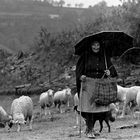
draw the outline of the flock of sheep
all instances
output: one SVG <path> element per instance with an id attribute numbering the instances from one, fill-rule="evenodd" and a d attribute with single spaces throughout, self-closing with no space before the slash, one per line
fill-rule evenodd
<path id="1" fill-rule="evenodd" d="M 100 132 L 102 131 L 102 123 L 104 120 L 107 124 L 109 129 L 108 131 L 110 132 L 110 128 L 109 121 L 114 121 L 112 114 L 114 114 L 115 118 L 116 118 L 120 111 L 121 113 L 120 117 L 125 117 L 126 110 L 127 106 L 129 106 L 133 116 L 135 113 L 135 107 L 140 108 L 140 86 L 124 87 L 117 85 L 118 93 L 118 102 L 114 104 L 110 104 L 110 109 L 109 113 L 101 114 L 100 113 L 95 115 L 95 120 L 94 124 L 98 119 L 101 125 Z M 8 128 L 9 132 L 13 125 L 17 125 L 17 131 L 18 133 L 21 129 L 21 125 L 26 123 L 28 120 L 29 122 L 29 129 L 32 130 L 32 126 L 34 113 L 34 106 L 31 97 L 22 95 L 18 98 L 17 98 L 12 101 L 10 113 L 7 113 L 1 105 L 0 108 L 0 121 L 4 126 L 4 127 L 8 126 Z M 47 91 L 42 93 L 39 98 L 40 111 L 40 115 L 44 114 L 45 116 L 49 113 L 51 116 L 51 109 L 48 109 L 53 106 L 58 108 L 60 113 L 64 112 L 62 109 L 61 105 L 64 104 L 68 106 L 69 106 L 69 98 L 73 99 L 74 103 L 74 108 L 76 111 L 77 104 L 78 106 L 79 100 L 76 92 L 73 96 L 71 93 L 71 89 L 67 87 L 65 89 L 55 92 L 51 89 Z M 76 115 L 77 125 L 79 125 L 79 112 L 75 111 Z M 120 108 L 122 103 L 124 108 Z"/>
<path id="2" fill-rule="evenodd" d="M 26 124 L 27 121 L 29 121 L 29 129 L 32 130 L 33 115 L 35 114 L 33 113 L 34 107 L 33 102 L 31 98 L 32 97 L 22 95 L 22 96 L 13 100 L 11 106 L 10 113 L 8 114 L 1 105 L 0 108 L 0 123 L 4 125 L 4 127 L 8 126 L 8 130 L 9 132 L 13 125 L 17 125 L 17 131 L 18 133 L 21 129 L 21 125 Z M 60 91 L 55 92 L 51 89 L 50 89 L 47 91 L 42 93 L 39 98 L 40 110 L 40 116 L 41 116 L 43 112 L 46 116 L 48 110 L 50 115 L 51 113 L 51 109 L 50 111 L 49 107 L 53 106 L 53 105 L 59 109 L 60 113 L 62 113 L 63 112 L 61 106 L 62 105 L 66 105 L 66 103 L 69 107 L 69 100 L 72 95 L 71 94 L 71 89 L 67 87 L 67 88 Z"/>

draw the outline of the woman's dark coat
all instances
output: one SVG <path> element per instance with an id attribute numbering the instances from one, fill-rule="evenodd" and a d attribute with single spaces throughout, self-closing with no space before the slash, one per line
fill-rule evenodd
<path id="1" fill-rule="evenodd" d="M 80 79 L 81 75 L 86 75 L 87 77 L 96 78 L 102 78 L 102 77 L 104 74 L 104 70 L 106 70 L 105 60 L 105 56 L 106 56 L 107 66 L 110 71 L 111 78 L 112 77 L 116 77 L 117 75 L 117 73 L 114 66 L 113 65 L 110 59 L 112 58 L 110 56 L 108 52 L 103 53 L 103 51 L 98 52 L 100 53 L 95 53 L 92 51 L 87 51 L 89 52 L 84 52 L 80 57 L 77 63 L 76 68 L 76 81 L 78 96 L 80 92 L 80 87 L 81 83 Z M 105 78 L 107 78 L 106 74 L 104 77 Z"/>

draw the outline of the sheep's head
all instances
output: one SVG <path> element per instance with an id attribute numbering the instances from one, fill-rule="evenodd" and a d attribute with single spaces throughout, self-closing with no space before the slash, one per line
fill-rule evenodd
<path id="1" fill-rule="evenodd" d="M 12 118 L 13 120 L 12 115 L 8 115 L 9 120 L 8 123 L 8 128 L 9 126 L 8 130 L 10 130 L 10 129 L 13 125 Z"/>
<path id="2" fill-rule="evenodd" d="M 26 124 L 26 122 L 24 118 L 24 115 L 22 114 L 15 114 L 14 117 L 9 117 L 11 118 L 8 124 L 9 128 L 10 128 L 15 124 Z M 15 118 L 15 119 L 14 120 L 14 118 Z"/>
<path id="3" fill-rule="evenodd" d="M 66 95 L 71 96 L 71 90 L 72 89 L 68 88 L 66 90 Z"/>
<path id="4" fill-rule="evenodd" d="M 51 89 L 48 90 L 48 94 L 50 97 L 54 97 L 53 96 L 54 91 Z"/>
<path id="5" fill-rule="evenodd" d="M 9 129 L 12 128 L 13 125 L 16 124 L 26 124 L 26 121 L 24 119 L 23 121 L 17 120 L 10 120 L 9 124 L 8 122 Z"/>
<path id="6" fill-rule="evenodd" d="M 26 124 L 26 121 L 24 119 L 23 121 L 19 120 L 11 120 L 10 123 L 13 124 Z"/>
<path id="7" fill-rule="evenodd" d="M 8 115 L 4 116 L 3 120 L 2 123 L 3 121 L 2 125 L 5 127 L 8 125 L 9 126 L 11 119 L 12 121 L 12 116 L 7 114 Z"/>
<path id="8" fill-rule="evenodd" d="M 9 128 L 8 127 L 9 131 L 11 127 L 12 129 L 13 123 L 12 119 L 8 124 Z"/>

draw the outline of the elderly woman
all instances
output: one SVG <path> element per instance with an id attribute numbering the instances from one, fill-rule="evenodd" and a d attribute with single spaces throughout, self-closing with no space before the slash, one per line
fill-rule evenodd
<path id="1" fill-rule="evenodd" d="M 76 80 L 78 96 L 82 99 L 80 99 L 82 103 L 82 104 L 78 106 L 78 110 L 81 111 L 81 114 L 84 119 L 85 119 L 87 128 L 85 134 L 86 132 L 87 137 L 91 138 L 95 138 L 95 135 L 93 129 L 93 113 L 109 111 L 109 106 L 97 106 L 93 100 L 91 104 L 91 101 L 94 93 L 95 85 L 96 80 L 102 78 L 104 74 L 104 78 L 107 78 L 108 76 L 113 77 L 117 77 L 117 73 L 111 61 L 111 56 L 110 58 L 109 52 L 105 52 L 102 46 L 101 45 L 98 41 L 94 41 L 89 48 L 89 50 L 83 53 L 80 57 L 77 63 L 76 70 Z M 80 97 L 80 93 L 81 81 L 83 81 L 83 88 L 81 96 Z M 111 68 L 108 70 L 106 70 L 105 60 L 105 56 L 104 55 L 106 55 L 106 59 L 108 68 Z"/>

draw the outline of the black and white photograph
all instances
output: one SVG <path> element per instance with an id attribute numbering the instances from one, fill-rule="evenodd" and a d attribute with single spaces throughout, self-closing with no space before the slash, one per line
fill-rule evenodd
<path id="1" fill-rule="evenodd" d="M 0 0 L 0 140 L 88 140 L 92 139 L 103 140 L 140 140 L 140 0 Z"/>

